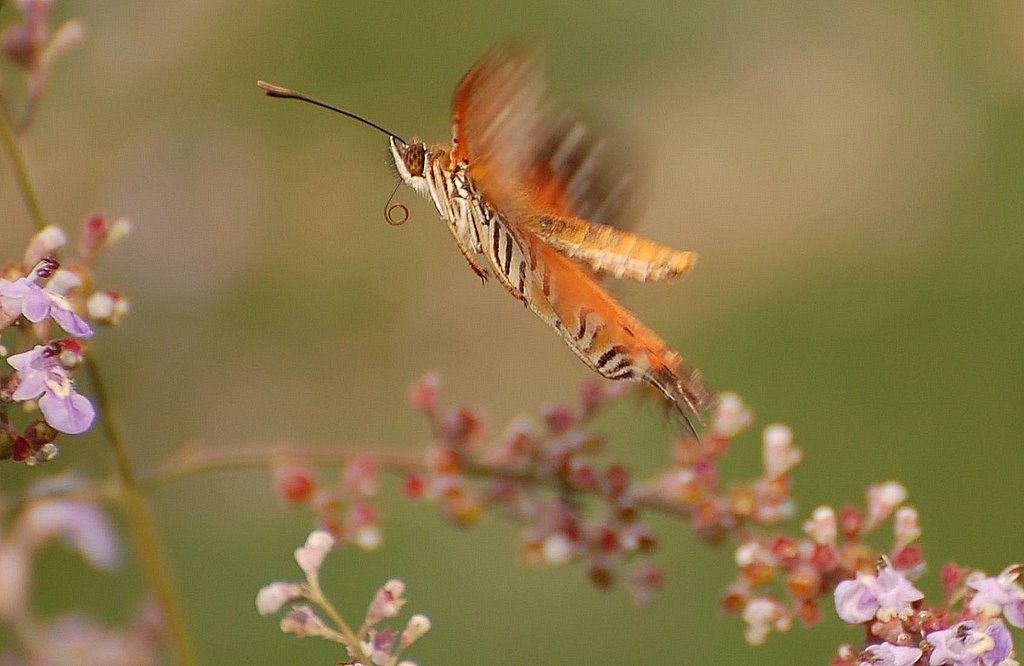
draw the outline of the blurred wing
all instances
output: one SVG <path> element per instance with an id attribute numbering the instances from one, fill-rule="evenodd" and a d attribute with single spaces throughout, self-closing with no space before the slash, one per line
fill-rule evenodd
<path id="1" fill-rule="evenodd" d="M 607 141 L 597 136 L 567 110 L 557 114 L 552 108 L 537 52 L 502 45 L 494 49 L 479 60 L 458 85 L 453 104 L 453 140 L 456 160 L 466 160 L 474 181 L 491 203 L 501 210 L 520 208 L 535 209 L 555 216 L 579 218 L 614 226 L 628 225 L 632 218 L 633 180 L 621 156 L 611 149 Z"/>
<path id="2" fill-rule="evenodd" d="M 559 332 L 568 346 L 590 367 L 608 379 L 643 382 L 655 388 L 675 409 L 693 432 L 687 413 L 692 414 L 703 425 L 703 412 L 710 408 L 713 399 L 699 372 L 687 366 L 676 352 L 618 302 L 570 258 L 528 230 L 525 224 L 517 228 L 516 237 L 523 249 L 529 265 L 528 278 L 524 284 L 525 301 L 543 319 Z"/>
<path id="3" fill-rule="evenodd" d="M 621 279 L 630 279 L 643 282 L 674 279 L 685 273 L 695 264 L 697 256 L 694 252 L 676 250 L 614 227 L 594 223 L 577 218 L 540 215 L 524 219 L 521 224 L 549 245 L 565 255 L 581 263 L 599 276 L 609 275 Z"/>

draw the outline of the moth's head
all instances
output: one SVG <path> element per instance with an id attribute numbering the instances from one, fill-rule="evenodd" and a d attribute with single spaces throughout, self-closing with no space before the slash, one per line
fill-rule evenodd
<path id="1" fill-rule="evenodd" d="M 426 146 L 423 142 L 415 141 L 407 144 L 393 136 L 390 139 L 390 147 L 396 168 L 400 176 L 405 183 L 421 193 L 428 194 L 429 191 L 425 175 L 427 151 Z"/>

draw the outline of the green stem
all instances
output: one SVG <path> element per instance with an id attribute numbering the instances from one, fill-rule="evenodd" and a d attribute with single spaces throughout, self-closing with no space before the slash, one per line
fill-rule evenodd
<path id="1" fill-rule="evenodd" d="M 46 225 L 38 197 L 29 177 L 28 172 L 12 128 L 5 112 L 0 111 L 0 137 L 11 161 L 15 176 L 18 182 L 18 186 L 24 200 L 26 207 L 34 225 L 38 229 L 43 229 Z"/>
<path id="2" fill-rule="evenodd" d="M 320 587 L 318 579 L 314 578 L 310 581 L 310 599 L 324 610 L 328 616 L 335 624 L 344 638 L 352 658 L 362 663 L 370 663 L 363 651 L 359 639 L 341 615 L 333 606 L 323 593 Z"/>
<path id="3" fill-rule="evenodd" d="M 114 455 L 117 473 L 122 489 L 121 501 L 139 558 L 152 591 L 155 595 L 167 624 L 172 646 L 179 664 L 183 666 L 193 666 L 198 663 L 184 619 L 166 567 L 148 502 L 130 466 L 119 430 L 111 412 L 109 398 L 97 364 L 91 353 L 85 352 L 85 369 L 90 377 L 99 410 L 101 424 Z"/>

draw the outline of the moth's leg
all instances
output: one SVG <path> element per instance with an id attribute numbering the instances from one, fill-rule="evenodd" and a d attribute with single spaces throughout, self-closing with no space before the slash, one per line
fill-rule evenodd
<path id="1" fill-rule="evenodd" d="M 451 217 L 445 219 L 460 251 L 481 282 L 485 283 L 489 276 L 489 272 L 478 260 L 476 255 L 479 251 L 479 241 L 475 239 L 476 233 L 475 226 L 472 222 L 472 214 L 469 202 L 463 199 L 455 198 Z"/>

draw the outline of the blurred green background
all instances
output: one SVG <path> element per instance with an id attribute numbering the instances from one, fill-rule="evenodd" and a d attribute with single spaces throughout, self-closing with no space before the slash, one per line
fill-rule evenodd
<path id="1" fill-rule="evenodd" d="M 807 458 L 794 475 L 801 518 L 819 503 L 859 503 L 866 484 L 894 477 L 906 483 L 922 516 L 931 593 L 939 564 L 950 559 L 995 571 L 1024 557 L 1024 344 L 1024 185 L 1024 7 L 1019 3 L 773 3 L 663 2 L 381 3 L 182 0 L 178 2 L 58 2 L 59 15 L 81 17 L 88 40 L 59 64 L 25 148 L 50 221 L 72 228 L 92 211 L 132 217 L 137 233 L 105 258 L 101 280 L 133 299 L 130 319 L 96 341 L 136 466 L 143 470 L 187 442 L 377 442 L 413 447 L 424 444 L 427 428 L 404 404 L 405 384 L 429 367 L 443 371 L 446 399 L 486 405 L 492 424 L 569 396 L 588 373 L 553 333 L 492 282 L 481 288 L 431 208 L 408 189 L 397 196 L 412 212 L 403 228 L 387 227 L 381 213 L 393 183 L 381 135 L 327 112 L 262 97 L 254 82 L 261 77 L 349 107 L 402 134 L 447 141 L 449 97 L 463 72 L 493 43 L 513 37 L 543 44 L 558 97 L 622 127 L 644 170 L 645 199 L 638 231 L 667 244 L 700 252 L 698 269 L 676 285 L 620 285 L 616 293 L 705 373 L 713 387 L 740 391 L 758 413 L 758 428 L 777 419 L 791 424 Z M 734 572 L 729 549 L 707 549 L 678 522 L 655 519 L 668 583 L 651 608 L 634 609 L 623 590 L 596 591 L 578 568 L 529 570 L 515 558 L 516 528 L 492 516 L 465 534 L 444 521 L 432 506 L 411 504 L 391 482 L 382 491 L 387 545 L 375 555 L 342 550 L 327 565 L 326 586 L 354 619 L 387 576 L 405 577 L 413 610 L 430 613 L 435 627 L 408 655 L 423 664 L 826 663 L 838 643 L 863 637 L 833 620 L 746 647 L 740 620 L 721 616 L 717 595 Z M 191 478 L 161 489 L 153 505 L 203 663 L 335 663 L 342 657 L 331 643 L 286 637 L 253 610 L 256 590 L 269 580 L 299 576 L 290 554 L 311 528 L 307 514 L 280 506 L 263 471 L 238 471 Z M 78 562 L 54 548 L 43 557 L 38 604 L 49 612 L 87 605 L 112 622 L 124 619 L 141 594 L 138 573 L 82 574 Z M 648 470 L 665 463 L 669 429 L 647 409 L 625 406 L 604 421 L 621 456 Z M 2 257 L 18 257 L 31 233 L 5 158 L 1 163 Z M 95 435 L 67 441 L 61 461 L 32 475 L 75 464 L 104 470 L 104 443 Z M 738 478 L 757 473 L 758 435 L 740 439 L 725 467 Z M 17 487 L 30 476 L 5 464 L 0 484 Z"/>

